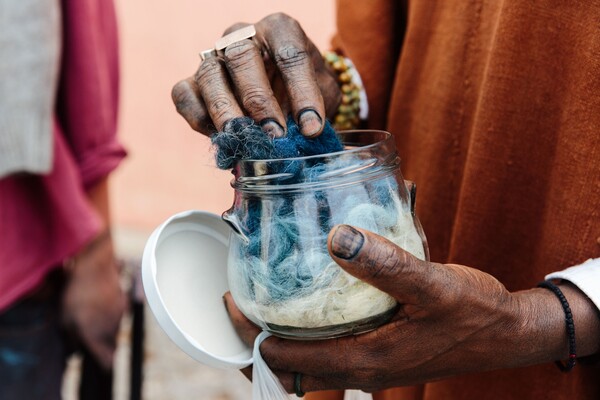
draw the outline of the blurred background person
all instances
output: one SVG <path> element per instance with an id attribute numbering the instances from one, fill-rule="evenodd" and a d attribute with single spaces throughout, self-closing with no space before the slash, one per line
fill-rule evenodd
<path id="1" fill-rule="evenodd" d="M 169 95 L 175 76 L 181 76 L 199 63 L 197 51 L 214 45 L 216 32 L 238 20 L 255 20 L 268 13 L 284 11 L 298 18 L 321 49 L 326 47 L 334 30 L 334 1 L 309 0 L 302 2 L 282 2 L 278 0 L 228 0 L 220 7 L 207 7 L 207 2 L 194 0 L 177 0 L 176 7 L 170 2 L 143 3 L 126 0 L 115 0 L 119 29 L 120 90 L 118 127 L 119 139 L 131 153 L 110 175 L 111 234 L 117 255 L 127 259 L 140 257 L 144 244 L 152 229 L 173 213 L 188 209 L 199 209 L 220 213 L 230 207 L 233 195 L 229 182 L 231 174 L 215 169 L 209 140 L 198 140 L 183 120 L 174 112 Z M 236 371 L 220 371 L 197 363 L 175 346 L 150 317 L 146 319 L 146 344 L 145 349 L 143 399 L 247 399 L 251 385 Z M 128 399 L 128 383 L 129 326 L 126 319 L 119 338 L 114 377 L 115 399 Z M 63 392 L 65 399 L 76 399 L 80 363 L 76 359 L 70 361 Z M 94 30 L 113 30 L 107 22 L 95 23 L 93 7 L 80 14 Z M 4 188 L 0 190 L 0 239 L 7 237 L 4 200 Z M 10 15 L 3 11 L 0 15 L 0 43 L 19 47 L 3 33 Z M 0 59 L 3 76 L 0 85 L 12 84 L 6 78 L 3 55 Z M 72 8 L 83 2 L 58 1 L 61 7 Z M 2 173 L 1 182 L 23 173 Z M 36 211 L 36 216 L 44 213 L 36 206 L 22 205 L 20 209 L 28 208 Z M 85 38 L 81 42 L 97 41 L 95 34 Z M 0 249 L 0 260 L 4 262 L 7 249 Z M 101 78 L 104 85 L 113 85 L 112 79 Z M 169 146 L 164 145 L 164 137 L 169 132 Z M 47 34 L 39 33 L 35 40 L 42 40 Z M 32 15 L 25 15 L 20 21 L 29 21 Z M 5 397 L 0 384 L 0 400 Z M 0 274 L 0 283 L 4 282 L 5 276 Z M 202 16 L 202 23 L 198 23 L 198 16 Z M 26 79 L 34 79 L 31 72 Z M 29 7 L 29 14 L 36 11 Z"/>
<path id="2" fill-rule="evenodd" d="M 113 250 L 108 195 L 108 177 L 126 154 L 116 138 L 118 99 L 118 67 L 116 21 L 111 0 L 0 0 L 0 201 L 1 240 L 0 245 L 0 399 L 59 399 L 66 356 L 73 347 L 82 346 L 106 371 L 111 369 L 119 324 L 126 304 L 119 282 L 119 272 Z"/>

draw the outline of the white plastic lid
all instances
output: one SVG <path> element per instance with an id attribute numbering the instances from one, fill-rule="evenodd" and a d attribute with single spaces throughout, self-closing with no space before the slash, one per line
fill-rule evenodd
<path id="1" fill-rule="evenodd" d="M 222 298 L 223 294 L 228 291 L 227 272 L 228 241 L 231 228 L 218 215 L 201 211 L 187 211 L 172 216 L 155 230 L 146 243 L 142 264 L 142 280 L 148 303 L 160 325 L 170 338 L 185 352 L 198 361 L 208 366 L 227 369 L 240 369 L 252 364 L 252 349 L 244 344 L 237 335 L 226 311 Z"/>

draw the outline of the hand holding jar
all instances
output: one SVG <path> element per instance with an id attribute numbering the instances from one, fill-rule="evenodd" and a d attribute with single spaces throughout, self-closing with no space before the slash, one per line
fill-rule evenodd
<path id="1" fill-rule="evenodd" d="M 386 239 L 363 229 L 340 225 L 331 230 L 328 243 L 330 253 L 334 261 L 350 274 L 392 296 L 400 305 L 390 322 L 364 334 L 317 341 L 299 341 L 270 337 L 261 344 L 261 356 L 276 374 L 289 393 L 339 389 L 360 389 L 366 391 L 423 383 L 470 372 L 519 367 L 564 358 L 566 354 L 564 318 L 552 292 L 541 288 L 512 293 L 508 292 L 502 284 L 490 275 L 476 269 L 454 264 L 438 264 L 418 259 Z M 572 310 L 581 328 L 576 340 L 581 354 L 589 354 L 599 347 L 592 336 L 582 333 L 599 331 L 591 315 L 596 312 L 592 303 L 577 295 L 577 288 L 562 284 L 561 289 L 569 298 Z M 247 344 L 252 344 L 261 330 L 243 316 L 229 293 L 225 297 L 227 309 L 239 335 Z M 242 372 L 250 377 L 250 367 Z"/>

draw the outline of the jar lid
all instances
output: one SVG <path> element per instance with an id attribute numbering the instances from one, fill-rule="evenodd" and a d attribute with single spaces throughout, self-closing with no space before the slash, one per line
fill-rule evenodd
<path id="1" fill-rule="evenodd" d="M 252 349 L 244 344 L 236 333 L 227 313 L 222 298 L 223 294 L 228 291 L 227 272 L 228 240 L 231 229 L 218 215 L 202 211 L 186 211 L 172 216 L 157 228 L 148 239 L 144 251 L 142 265 L 142 280 L 148 303 L 159 324 L 171 339 L 186 353 L 196 360 L 208 366 L 227 369 L 240 369 L 252 364 Z"/>

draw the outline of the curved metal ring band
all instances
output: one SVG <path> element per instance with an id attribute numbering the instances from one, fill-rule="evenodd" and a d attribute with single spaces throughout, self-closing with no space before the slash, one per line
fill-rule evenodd
<path id="1" fill-rule="evenodd" d="M 294 391 L 296 396 L 299 397 L 304 397 L 305 394 L 306 393 L 301 390 L 301 386 L 302 374 L 300 373 L 295 373 L 294 378 Z"/>
<path id="2" fill-rule="evenodd" d="M 210 58 L 218 56 L 217 55 L 217 53 L 215 49 L 213 48 L 205 50 L 204 50 L 199 53 L 199 55 L 203 63 L 206 59 Z"/>
<path id="3" fill-rule="evenodd" d="M 224 36 L 217 40 L 215 44 L 215 49 L 217 52 L 226 50 L 225 49 L 229 46 L 235 43 L 246 39 L 250 39 L 256 35 L 256 31 L 254 25 L 250 25 L 243 28 L 239 29 Z"/>

